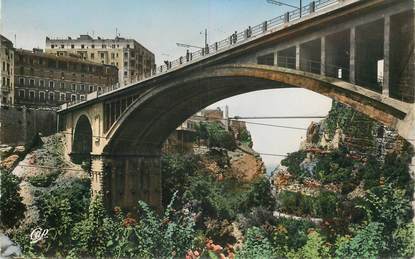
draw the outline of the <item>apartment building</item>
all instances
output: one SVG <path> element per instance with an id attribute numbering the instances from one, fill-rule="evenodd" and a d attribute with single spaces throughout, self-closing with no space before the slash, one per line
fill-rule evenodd
<path id="1" fill-rule="evenodd" d="M 69 37 L 65 39 L 52 39 L 48 37 L 46 39 L 46 47 L 45 52 L 59 56 L 64 57 L 74 54 L 79 55 L 82 59 L 93 62 L 97 62 L 102 64 L 113 65 L 117 67 L 119 71 L 118 75 L 120 84 L 123 85 L 130 84 L 150 76 L 153 69 L 155 69 L 155 59 L 154 54 L 133 39 L 129 39 L 118 37 L 111 39 L 94 38 L 88 35 L 80 35 L 80 37 L 73 39 Z"/>
<path id="2" fill-rule="evenodd" d="M 0 34 L 0 42 L 1 40 L 0 49 L 0 66 L 1 64 L 0 73 L 0 104 L 14 104 L 14 50 L 12 42 Z"/>
<path id="3" fill-rule="evenodd" d="M 14 69 L 15 73 L 15 87 L 14 91 L 15 97 L 15 105 L 23 105 L 29 107 L 56 107 L 66 102 L 80 100 L 85 100 L 87 94 L 94 91 L 101 90 L 118 82 L 118 69 L 114 66 L 91 62 L 80 58 L 75 55 L 58 56 L 51 54 L 44 53 L 42 49 L 33 49 L 33 51 L 17 49 L 15 51 Z"/>

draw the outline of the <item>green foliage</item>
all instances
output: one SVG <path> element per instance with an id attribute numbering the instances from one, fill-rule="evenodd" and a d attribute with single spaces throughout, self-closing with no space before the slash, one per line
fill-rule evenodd
<path id="1" fill-rule="evenodd" d="M 315 172 L 315 178 L 323 183 L 342 183 L 346 181 L 350 181 L 350 178 L 353 177 L 353 172 L 352 174 L 354 162 L 348 157 L 346 157 L 346 150 L 338 150 L 328 154 L 318 157 L 318 161 L 314 170 Z"/>
<path id="2" fill-rule="evenodd" d="M 252 184 L 249 192 L 243 205 L 245 212 L 250 208 L 257 207 L 263 207 L 269 210 L 274 210 L 276 205 L 275 197 L 272 194 L 271 184 L 268 178 L 264 177 L 260 177 Z"/>
<path id="3" fill-rule="evenodd" d="M 353 238 L 343 237 L 339 238 L 336 242 L 336 248 L 335 253 L 336 257 L 341 258 L 377 258 L 383 254 L 383 251 L 386 245 L 383 235 L 384 225 L 376 222 L 372 222 L 363 228 L 359 230 Z"/>
<path id="4" fill-rule="evenodd" d="M 213 147 L 224 148 L 230 150 L 234 150 L 236 147 L 236 142 L 234 137 L 230 132 L 226 131 L 220 123 L 216 122 L 210 122 L 208 123 L 200 123 L 200 125 L 196 128 L 197 130 L 197 134 L 200 139 L 207 139 L 209 144 L 209 147 Z"/>
<path id="5" fill-rule="evenodd" d="M 306 244 L 302 247 L 296 251 L 294 250 L 290 251 L 287 255 L 288 258 L 297 259 L 311 259 L 330 258 L 330 248 L 327 244 L 325 240 L 319 233 L 315 231 L 311 231 L 308 235 L 308 238 Z"/>
<path id="6" fill-rule="evenodd" d="M 314 213 L 317 217 L 326 218 L 333 218 L 337 216 L 337 209 L 339 206 L 339 200 L 336 194 L 332 192 L 325 191 L 321 191 L 315 199 L 313 199 L 313 207 Z"/>
<path id="7" fill-rule="evenodd" d="M 103 205 L 102 198 L 98 196 L 90 205 L 87 217 L 75 225 L 71 232 L 71 235 L 74 247 L 71 251 L 71 255 L 102 257 L 111 253 L 112 244 L 116 234 L 115 225 L 106 214 L 105 209 Z"/>
<path id="8" fill-rule="evenodd" d="M 189 249 L 193 247 L 194 243 L 195 231 L 194 227 L 195 223 L 193 218 L 190 215 L 190 211 L 186 209 L 180 214 L 173 214 L 172 204 L 174 200 L 174 196 L 172 201 L 165 211 L 163 217 L 159 218 L 154 214 L 144 202 L 138 202 L 143 212 L 143 218 L 135 229 L 138 240 L 141 240 L 142 251 L 144 251 L 153 257 L 159 258 L 160 257 L 164 258 L 183 257 Z"/>
<path id="9" fill-rule="evenodd" d="M 80 221 L 88 206 L 89 202 L 90 189 L 89 188 L 90 183 L 86 180 L 77 180 L 67 187 L 56 189 L 39 197 L 36 204 L 39 210 L 40 227 L 49 229 L 48 237 L 45 241 L 46 245 L 43 250 L 44 252 L 63 250 L 67 249 L 70 245 L 71 241 L 70 236 L 71 229 L 75 226 L 75 223 Z"/>
<path id="10" fill-rule="evenodd" d="M 396 253 L 391 255 L 393 256 L 406 257 L 412 257 L 414 256 L 415 248 L 415 225 L 414 223 L 410 223 L 402 226 L 397 229 L 393 234 L 393 239 L 394 247 L 393 251 Z"/>
<path id="11" fill-rule="evenodd" d="M 238 139 L 240 142 L 252 148 L 253 144 L 252 138 L 250 133 L 246 128 L 242 128 L 239 130 Z"/>
<path id="12" fill-rule="evenodd" d="M 289 154 L 286 158 L 281 161 L 281 165 L 285 166 L 287 167 L 289 172 L 295 176 L 302 177 L 306 175 L 306 173 L 300 166 L 300 165 L 304 160 L 308 154 L 304 151 L 297 151 L 299 152 L 294 152 Z"/>
<path id="13" fill-rule="evenodd" d="M 274 251 L 273 247 L 266 234 L 263 230 L 257 227 L 253 227 L 248 229 L 243 245 L 240 251 L 237 251 L 237 258 L 275 258 Z"/>
<path id="14" fill-rule="evenodd" d="M 19 185 L 21 181 L 17 177 L 10 173 L 4 170 L 0 169 L 1 179 L 1 191 L 0 202 L 1 214 L 0 216 L 1 220 L 0 225 L 8 228 L 17 225 L 24 215 L 26 208 L 22 202 L 22 198 L 19 193 L 20 189 Z"/>
<path id="15" fill-rule="evenodd" d="M 279 209 L 284 212 L 301 216 L 311 216 L 325 218 L 332 218 L 337 216 L 337 209 L 339 206 L 339 199 L 336 194 L 326 191 L 320 191 L 316 197 L 304 195 L 299 192 L 285 191 L 286 190 L 279 192 L 278 197 Z"/>
<path id="16" fill-rule="evenodd" d="M 190 155 L 164 155 L 161 160 L 162 176 L 162 181 L 163 201 L 169 201 L 173 198 L 173 193 L 177 191 L 179 195 L 182 195 L 186 189 L 188 183 L 189 177 L 194 175 L 198 169 L 197 161 L 199 157 Z M 164 205 L 167 206 L 167 204 Z"/>
<path id="17" fill-rule="evenodd" d="M 51 173 L 45 174 L 41 174 L 30 177 L 28 177 L 27 181 L 34 186 L 39 187 L 48 187 L 56 180 L 60 173 L 59 171 L 56 171 Z"/>
<path id="18" fill-rule="evenodd" d="M 409 221 L 411 216 L 411 210 L 410 201 L 406 198 L 405 191 L 396 187 L 389 183 L 385 185 L 373 188 L 367 192 L 367 196 L 362 199 L 361 203 L 358 207 L 362 208 L 365 212 L 369 222 L 378 222 L 384 224 L 388 233 L 391 233 L 393 230 Z"/>
<path id="19" fill-rule="evenodd" d="M 315 225 L 308 221 L 304 220 L 298 220 L 283 218 L 279 218 L 275 224 L 275 229 L 272 234 L 272 244 L 276 249 L 276 254 L 280 257 L 285 256 L 290 249 L 296 250 L 300 248 L 305 245 L 308 239 L 308 234 L 309 230 L 316 227 Z"/>

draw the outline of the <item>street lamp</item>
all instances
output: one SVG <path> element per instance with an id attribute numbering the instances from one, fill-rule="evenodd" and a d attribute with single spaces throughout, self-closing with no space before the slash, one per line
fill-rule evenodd
<path id="1" fill-rule="evenodd" d="M 284 5 L 292 8 L 299 9 L 300 13 L 300 17 L 302 17 L 302 0 L 300 0 L 300 8 L 299 8 L 296 6 L 291 5 L 289 4 L 274 0 L 267 0 L 268 3 L 280 6 L 283 6 Z"/>

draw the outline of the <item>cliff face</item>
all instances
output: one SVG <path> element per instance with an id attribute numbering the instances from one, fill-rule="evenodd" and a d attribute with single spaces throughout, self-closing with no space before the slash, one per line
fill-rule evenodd
<path id="1" fill-rule="evenodd" d="M 339 204 L 353 204 L 356 198 L 363 197 L 370 191 L 391 184 L 394 188 L 404 190 L 405 198 L 411 201 L 413 190 L 409 168 L 414 152 L 412 146 L 392 129 L 385 127 L 362 114 L 355 111 L 343 105 L 334 102 L 328 117 L 319 123 L 311 123 L 307 131 L 306 139 L 301 143 L 299 151 L 290 154 L 281 162 L 281 166 L 273 172 L 274 182 L 278 192 L 284 199 L 289 200 L 289 195 L 296 195 L 310 197 L 317 197 L 322 193 L 327 193 L 338 196 Z M 339 212 L 344 210 L 338 207 Z M 347 214 L 347 210 L 342 211 Z"/>
<path id="2" fill-rule="evenodd" d="M 374 121 L 366 116 L 351 109 L 339 103 L 333 102 L 333 106 L 326 119 L 319 123 L 311 123 L 307 131 L 306 139 L 301 143 L 300 150 L 308 152 L 328 152 L 345 147 L 351 155 L 357 157 L 375 157 L 379 162 L 383 162 L 387 154 L 402 152 L 405 147 L 408 143 L 392 129 L 384 126 Z"/>
<path id="3" fill-rule="evenodd" d="M 205 168 L 215 176 L 219 181 L 225 177 L 230 177 L 245 182 L 250 182 L 265 174 L 266 170 L 260 155 L 251 148 L 253 143 L 249 132 L 246 128 L 244 124 L 230 125 L 227 131 L 226 126 L 218 122 L 201 122 L 195 125 L 195 129 L 190 131 L 178 130 L 171 135 L 164 145 L 163 150 L 166 155 L 179 154 L 190 154 L 199 156 L 199 165 Z"/>

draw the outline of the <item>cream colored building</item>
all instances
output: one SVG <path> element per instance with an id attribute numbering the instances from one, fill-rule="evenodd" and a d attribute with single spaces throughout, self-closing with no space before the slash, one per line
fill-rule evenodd
<path id="1" fill-rule="evenodd" d="M 14 57 L 15 53 L 12 42 L 0 34 L 0 67 L 1 65 L 0 72 L 0 77 L 1 81 L 0 86 L 0 103 L 5 104 L 14 105 L 14 86 L 15 88 L 14 79 Z"/>
<path id="2" fill-rule="evenodd" d="M 132 39 L 128 39 L 117 37 L 114 39 L 103 39 L 99 37 L 95 39 L 88 35 L 81 35 L 76 40 L 69 37 L 65 39 L 54 39 L 46 38 L 46 52 L 60 56 L 66 56 L 75 54 L 88 61 L 111 65 L 115 65 L 119 70 L 119 82 L 123 85 L 135 82 L 150 76 L 152 71 L 155 67 L 155 58 L 153 53 L 148 50 L 136 41 Z"/>

